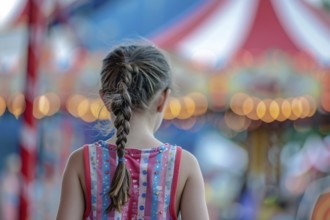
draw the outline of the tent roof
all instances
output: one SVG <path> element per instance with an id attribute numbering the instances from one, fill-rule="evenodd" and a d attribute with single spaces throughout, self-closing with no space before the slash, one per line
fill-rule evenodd
<path id="1" fill-rule="evenodd" d="M 273 48 L 285 51 L 290 53 L 295 52 L 293 53 L 299 52 L 299 48 L 296 46 L 295 42 L 291 40 L 284 28 L 277 17 L 276 12 L 272 6 L 271 2 L 267 0 L 261 0 L 257 6 L 256 14 L 252 25 L 248 34 L 245 35 L 248 36 L 244 39 L 243 44 L 240 48 L 240 50 L 244 51 L 246 50 L 251 52 L 254 54 L 258 54 Z"/>
<path id="2" fill-rule="evenodd" d="M 254 54 L 261 54 L 273 49 L 279 49 L 289 54 L 302 53 L 312 55 L 321 65 L 330 66 L 330 23 L 330 15 L 318 8 L 316 8 L 304 0 L 258 0 L 244 1 L 246 0 L 218 1 L 208 1 L 204 6 L 177 23 L 177 24 L 158 34 L 154 39 L 157 44 L 162 47 L 176 52 L 189 59 L 202 61 L 214 67 L 223 67 L 229 60 L 242 51 L 248 51 Z"/>

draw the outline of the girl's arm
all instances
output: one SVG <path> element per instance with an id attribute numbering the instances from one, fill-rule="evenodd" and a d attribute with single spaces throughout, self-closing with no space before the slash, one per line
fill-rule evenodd
<path id="1" fill-rule="evenodd" d="M 83 168 L 83 151 L 80 149 L 71 154 L 68 161 L 63 175 L 62 186 L 60 201 L 59 207 L 57 215 L 57 220 L 79 220 L 83 219 L 83 215 L 85 207 L 84 196 L 83 190 L 80 181 L 78 172 Z"/>
<path id="2" fill-rule="evenodd" d="M 197 159 L 193 155 L 186 151 L 183 151 L 182 158 L 181 166 L 183 171 L 188 172 L 188 176 L 184 187 L 182 196 L 180 204 L 181 214 L 182 220 L 208 220 L 209 218 L 208 212 L 206 204 L 205 195 L 204 181 L 202 175 Z"/>

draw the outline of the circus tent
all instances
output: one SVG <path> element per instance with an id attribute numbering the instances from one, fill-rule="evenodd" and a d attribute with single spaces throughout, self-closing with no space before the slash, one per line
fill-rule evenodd
<path id="1" fill-rule="evenodd" d="M 250 1 L 238 0 L 230 1 L 223 0 L 219 1 L 209 1 L 197 10 L 175 25 L 164 29 L 164 31 L 154 37 L 154 41 L 162 47 L 174 51 L 191 60 L 197 59 L 214 67 L 223 67 L 236 55 L 240 52 L 245 51 L 250 51 L 254 56 L 272 49 L 279 49 L 291 55 L 299 53 L 304 53 L 314 57 L 320 64 L 326 67 L 330 67 L 330 16 L 320 8 L 316 8 L 305 0 L 295 0 L 289 1 L 281 0 L 277 1 L 273 0 L 254 0 Z"/>

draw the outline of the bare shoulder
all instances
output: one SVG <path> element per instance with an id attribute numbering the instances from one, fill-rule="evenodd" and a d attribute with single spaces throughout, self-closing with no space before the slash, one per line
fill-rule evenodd
<path id="1" fill-rule="evenodd" d="M 186 160 L 192 162 L 197 162 L 197 160 L 195 156 L 190 152 L 184 149 L 182 149 L 182 160 Z"/>
<path id="2" fill-rule="evenodd" d="M 63 175 L 60 202 L 56 219 L 67 220 L 82 219 L 84 211 L 84 201 L 85 196 L 84 194 L 85 188 L 84 184 L 82 176 L 84 172 L 83 163 L 84 165 L 83 154 L 83 148 L 79 148 L 71 153 L 67 162 Z"/>
<path id="3" fill-rule="evenodd" d="M 85 146 L 81 147 L 73 151 L 70 155 L 70 159 L 74 161 L 77 160 L 82 159 L 83 157 L 83 153 L 84 147 Z"/>
<path id="4" fill-rule="evenodd" d="M 182 150 L 181 165 L 181 170 L 182 172 L 187 174 L 187 177 L 194 174 L 194 173 L 199 172 L 200 169 L 198 161 L 194 155 L 188 151 L 186 150 Z"/>
<path id="5" fill-rule="evenodd" d="M 84 147 L 80 147 L 72 152 L 69 157 L 67 162 L 66 169 L 68 169 L 72 171 L 75 171 L 79 176 L 83 174 L 84 160 L 84 155 L 83 151 Z"/>
<path id="6" fill-rule="evenodd" d="M 180 207 L 182 220 L 187 220 L 185 219 L 192 220 L 209 219 L 206 203 L 205 196 L 205 189 L 204 182 L 201 170 L 198 161 L 195 156 L 191 153 L 187 151 L 183 150 L 181 160 L 181 164 L 180 171 L 183 176 L 184 180 L 184 185 L 182 189 L 182 192 L 180 200 Z"/>

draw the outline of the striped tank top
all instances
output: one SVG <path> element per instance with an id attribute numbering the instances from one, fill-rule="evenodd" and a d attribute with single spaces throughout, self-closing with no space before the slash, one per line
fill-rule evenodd
<path id="1" fill-rule="evenodd" d="M 175 208 L 175 202 L 181 156 L 182 151 L 181 147 L 165 144 L 161 146 L 142 150 L 129 148 L 126 151 L 125 157 L 126 165 L 130 172 L 132 181 L 130 191 L 130 197 L 128 202 L 123 207 L 121 212 L 114 210 L 108 213 L 105 211 L 109 204 L 110 200 L 107 194 L 110 189 L 111 181 L 115 171 L 117 163 L 116 146 L 107 143 L 103 141 L 98 141 L 96 143 L 84 146 L 85 182 L 86 180 L 86 207 L 84 215 L 84 219 L 92 220 L 107 219 L 119 220 L 166 219 L 176 220 L 177 216 Z"/>

